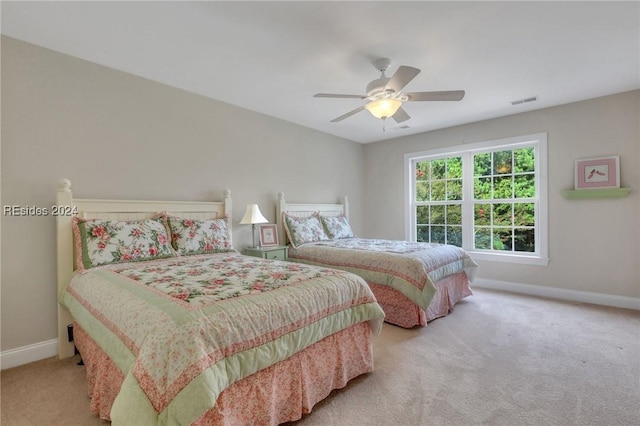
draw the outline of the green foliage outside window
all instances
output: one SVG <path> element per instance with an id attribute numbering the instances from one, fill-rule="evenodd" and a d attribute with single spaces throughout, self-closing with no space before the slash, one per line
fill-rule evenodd
<path id="1" fill-rule="evenodd" d="M 458 200 L 462 200 L 462 161 L 461 157 L 455 157 L 451 158 L 418 162 L 416 165 L 416 201 L 435 201 Z"/>
<path id="2" fill-rule="evenodd" d="M 525 148 L 473 155 L 474 167 L 474 200 L 491 201 L 490 203 L 475 203 L 474 223 L 475 248 L 482 249 L 533 252 L 535 248 L 535 203 L 524 202 L 535 197 L 535 162 L 534 147 Z"/>
<path id="3" fill-rule="evenodd" d="M 474 247 L 478 249 L 525 252 L 535 252 L 535 170 L 535 151 L 533 147 L 482 153 L 473 155 Z M 415 183 L 417 240 L 421 241 L 445 243 L 462 246 L 462 225 L 463 161 L 461 156 L 415 162 L 416 179 Z"/>
<path id="4" fill-rule="evenodd" d="M 450 158 L 416 162 L 416 202 L 436 202 L 428 205 L 419 205 L 416 210 L 417 236 L 417 241 L 448 244 L 462 246 L 462 210 L 460 202 L 462 198 L 462 157 L 452 157 Z"/>

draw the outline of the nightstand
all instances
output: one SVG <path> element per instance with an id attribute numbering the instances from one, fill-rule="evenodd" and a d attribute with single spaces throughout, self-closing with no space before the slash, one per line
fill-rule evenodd
<path id="1" fill-rule="evenodd" d="M 249 256 L 260 257 L 266 259 L 284 260 L 285 261 L 287 260 L 288 252 L 288 246 L 270 246 L 268 247 L 249 247 L 244 249 L 244 254 Z"/>

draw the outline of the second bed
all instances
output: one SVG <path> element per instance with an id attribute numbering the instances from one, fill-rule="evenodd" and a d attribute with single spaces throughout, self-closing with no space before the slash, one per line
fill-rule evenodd
<path id="1" fill-rule="evenodd" d="M 460 300 L 472 294 L 470 283 L 473 279 L 477 265 L 467 253 L 457 246 L 403 241 L 355 238 L 348 221 L 348 202 L 332 204 L 292 204 L 285 201 L 284 194 L 279 193 L 276 214 L 280 233 L 289 245 L 289 257 L 291 261 L 341 269 L 354 273 L 365 279 L 385 312 L 385 321 L 403 327 L 426 326 L 429 321 L 448 315 Z"/>

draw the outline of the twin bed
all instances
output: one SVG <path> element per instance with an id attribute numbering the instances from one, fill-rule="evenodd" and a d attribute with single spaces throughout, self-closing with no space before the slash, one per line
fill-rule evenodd
<path id="1" fill-rule="evenodd" d="M 473 278 L 477 265 L 466 252 L 458 247 L 449 245 L 357 238 L 350 227 L 348 220 L 348 200 L 345 196 L 343 203 L 329 204 L 303 204 L 287 203 L 283 193 L 279 193 L 276 210 L 279 232 L 290 246 L 288 251 L 290 260 L 302 263 L 340 269 L 354 273 L 365 279 L 385 312 L 385 321 L 403 327 L 426 326 L 428 322 L 451 312 L 458 301 L 472 294 L 469 285 Z"/>
<path id="2" fill-rule="evenodd" d="M 60 357 L 72 356 L 76 345 L 86 366 L 92 411 L 115 425 L 178 424 L 276 424 L 299 419 L 334 389 L 343 388 L 350 379 L 373 370 L 372 337 L 379 332 L 384 314 L 365 281 L 356 275 L 333 269 L 243 256 L 233 250 L 230 217 L 232 200 L 227 190 L 221 202 L 180 202 L 73 199 L 69 180 L 59 182 L 57 204 L 78 215 L 57 217 L 58 319 Z M 73 343 L 68 340 L 68 325 L 73 323 Z"/>
<path id="3" fill-rule="evenodd" d="M 57 216 L 58 345 L 61 359 L 79 351 L 86 366 L 91 411 L 116 425 L 190 424 L 195 425 L 278 424 L 299 419 L 333 390 L 344 387 L 349 380 L 373 370 L 372 338 L 380 331 L 383 320 L 405 327 L 424 326 L 428 321 L 447 314 L 460 299 L 470 294 L 469 281 L 477 265 L 461 250 L 455 247 L 357 239 L 353 236 L 347 220 L 348 204 L 287 204 L 280 193 L 277 205 L 279 234 L 290 238 L 290 262 L 242 256 L 232 246 L 230 191 L 224 191 L 221 202 L 186 202 L 79 199 L 72 197 L 70 181 L 60 180 L 56 203 L 70 214 Z M 314 220 L 332 237 L 321 237 L 317 228 L 307 226 Z"/>

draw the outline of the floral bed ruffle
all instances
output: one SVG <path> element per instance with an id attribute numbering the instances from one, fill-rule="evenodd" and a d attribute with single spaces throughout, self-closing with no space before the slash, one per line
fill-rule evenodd
<path id="1" fill-rule="evenodd" d="M 469 285 L 469 280 L 465 272 L 460 272 L 435 282 L 436 292 L 427 310 L 423 310 L 415 303 L 398 291 L 390 287 L 372 283 L 368 283 L 378 302 L 382 307 L 385 313 L 385 322 L 407 328 L 418 326 L 426 326 L 429 321 L 448 315 L 453 309 L 455 304 L 465 297 L 473 295 Z"/>
<path id="2" fill-rule="evenodd" d="M 357 324 L 327 337 L 289 358 L 235 383 L 221 393 L 215 406 L 192 424 L 198 426 L 251 424 L 274 425 L 299 419 L 310 412 L 315 404 L 327 397 L 332 390 L 343 388 L 348 381 L 362 374 L 373 371 L 372 334 L 370 326 L 366 322 Z M 88 391 L 91 401 L 91 412 L 108 421 L 111 407 L 124 379 L 123 374 L 81 327 L 74 324 L 74 340 L 86 366 Z"/>

